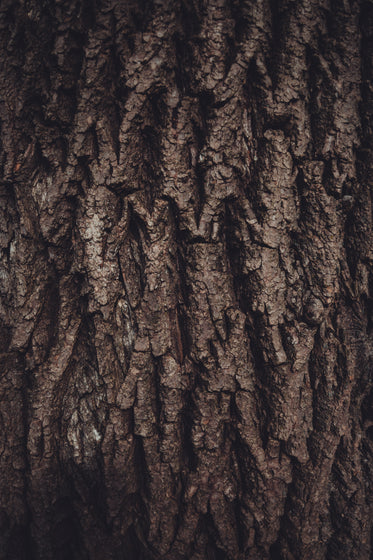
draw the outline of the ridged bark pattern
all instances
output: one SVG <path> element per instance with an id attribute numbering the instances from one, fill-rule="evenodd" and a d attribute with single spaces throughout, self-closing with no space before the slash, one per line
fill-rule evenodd
<path id="1" fill-rule="evenodd" d="M 155 559 L 306 560 L 371 560 L 373 442 L 372 123 L 373 2 L 341 0 L 64 0 L 3 0 L 0 7 L 0 119 L 1 123 L 0 314 L 0 554 L 2 559 L 62 560 Z"/>

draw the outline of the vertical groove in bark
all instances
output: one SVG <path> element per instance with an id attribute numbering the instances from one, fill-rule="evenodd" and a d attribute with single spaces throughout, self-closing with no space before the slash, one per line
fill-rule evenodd
<path id="1" fill-rule="evenodd" d="M 366 559 L 371 558 L 372 478 L 372 154 L 372 3 L 365 1 L 241 1 L 237 0 L 125 2 L 56 2 L 52 5 L 6 0 L 1 5 L 0 110 L 1 139 L 0 230 L 1 267 L 0 352 L 2 371 L 0 390 L 0 549 L 4 558 L 123 558 Z"/>

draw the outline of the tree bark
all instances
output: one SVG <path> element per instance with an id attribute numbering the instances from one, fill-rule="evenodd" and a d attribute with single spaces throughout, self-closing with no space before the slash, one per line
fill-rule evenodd
<path id="1" fill-rule="evenodd" d="M 96 0 L 3 0 L 0 7 L 0 94 L 1 151 L 0 398 L 0 554 L 2 559 L 95 559 L 372 560 L 372 517 L 373 420 L 372 131 L 373 2 L 362 0 Z"/>

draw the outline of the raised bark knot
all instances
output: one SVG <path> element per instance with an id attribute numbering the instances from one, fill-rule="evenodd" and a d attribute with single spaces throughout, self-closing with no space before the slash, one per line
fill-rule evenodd
<path id="1" fill-rule="evenodd" d="M 322 321 L 324 316 L 324 308 L 323 304 L 320 299 L 319 299 L 314 296 L 310 296 L 307 300 L 304 307 L 304 317 L 307 323 L 313 326 L 319 325 Z"/>

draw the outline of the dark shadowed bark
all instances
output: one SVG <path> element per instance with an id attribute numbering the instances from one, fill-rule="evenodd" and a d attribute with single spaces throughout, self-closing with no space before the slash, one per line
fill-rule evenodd
<path id="1" fill-rule="evenodd" d="M 1 0 L 0 119 L 1 128 L 0 281 L 0 558 L 6 560 L 129 560 L 134 559 L 371 560 L 373 437 L 372 114 L 373 2 L 361 0 Z"/>

